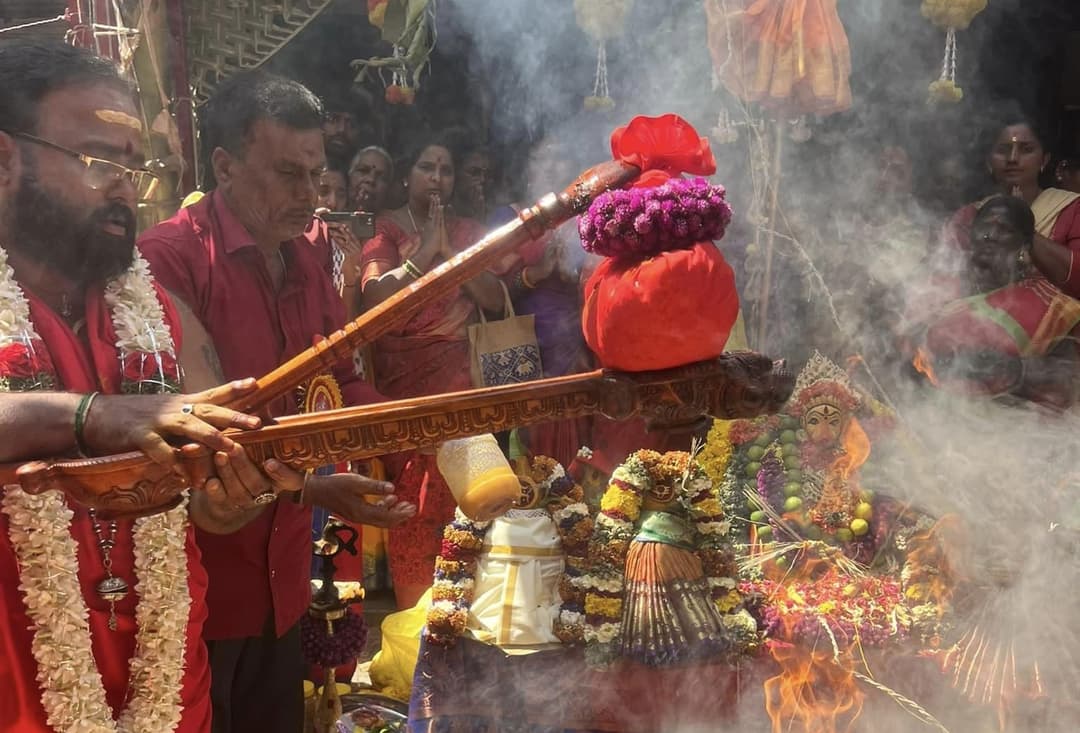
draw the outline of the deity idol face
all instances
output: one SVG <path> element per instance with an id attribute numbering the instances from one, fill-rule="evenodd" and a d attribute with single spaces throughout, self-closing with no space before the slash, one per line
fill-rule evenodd
<path id="1" fill-rule="evenodd" d="M 820 443 L 839 443 L 845 426 L 850 416 L 833 404 L 824 403 L 810 407 L 802 418 L 802 426 L 811 442 Z"/>
<path id="2" fill-rule="evenodd" d="M 540 487 L 528 478 L 520 477 L 521 481 L 521 492 L 518 498 L 514 502 L 514 509 L 530 509 L 534 508 L 539 504 L 542 497 Z"/>

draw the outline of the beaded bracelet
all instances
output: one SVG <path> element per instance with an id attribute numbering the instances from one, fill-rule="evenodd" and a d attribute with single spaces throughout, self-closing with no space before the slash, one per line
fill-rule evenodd
<path id="1" fill-rule="evenodd" d="M 82 396 L 76 408 L 74 419 L 74 435 L 78 449 L 82 455 L 89 456 L 90 452 L 85 442 L 84 431 L 87 416 L 95 399 L 100 394 L 97 392 L 93 392 Z"/>
<path id="2" fill-rule="evenodd" d="M 418 279 L 422 277 L 424 273 L 409 259 L 405 259 L 402 265 L 406 272 L 415 279 Z"/>

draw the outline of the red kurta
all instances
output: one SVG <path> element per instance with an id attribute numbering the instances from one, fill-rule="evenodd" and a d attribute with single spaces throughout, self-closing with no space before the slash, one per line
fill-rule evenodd
<path id="1" fill-rule="evenodd" d="M 19 585 L 19 569 L 10 540 L 7 514 L 0 513 L 0 730 L 21 733 L 50 733 L 36 680 L 37 666 L 31 651 L 32 633 Z M 106 575 L 91 523 L 85 508 L 71 503 L 74 515 L 71 532 L 77 543 L 82 592 L 87 603 L 94 656 L 104 684 L 107 699 L 115 717 L 127 702 L 129 663 L 135 649 L 137 593 L 132 592 L 116 605 L 118 630 L 108 631 L 109 605 L 98 597 L 93 587 Z M 70 391 L 117 393 L 120 387 L 120 367 L 108 309 L 100 292 L 87 297 L 88 345 L 46 306 L 27 292 L 34 324 L 48 349 L 63 387 Z M 187 631 L 187 644 L 181 696 L 183 713 L 177 732 L 196 733 L 210 730 L 209 671 L 206 649 L 201 636 L 207 611 L 205 601 L 207 578 L 191 527 L 186 538 L 191 603 Z M 119 521 L 112 557 L 114 574 L 135 587 L 134 559 L 132 545 L 133 521 Z M 166 317 L 178 347 L 181 335 L 175 311 L 162 293 Z"/>
<path id="2" fill-rule="evenodd" d="M 161 284 L 189 305 L 212 338 L 226 379 L 262 376 L 312 345 L 314 336 L 330 334 L 345 324 L 344 307 L 324 269 L 317 242 L 325 235 L 325 226 L 314 226 L 308 233 L 281 245 L 287 273 L 281 290 L 275 293 L 269 274 L 250 234 L 225 204 L 218 191 L 148 231 L 139 239 L 139 246 Z M 233 535 L 197 534 L 210 579 L 205 639 L 212 640 L 260 636 L 270 614 L 280 636 L 299 620 L 309 604 L 312 527 L 311 509 L 281 500 Z M 364 404 L 380 399 L 373 389 L 355 376 L 349 364 L 334 371 L 347 405 Z M 272 416 L 297 413 L 298 399 L 289 394 L 270 406 Z"/>

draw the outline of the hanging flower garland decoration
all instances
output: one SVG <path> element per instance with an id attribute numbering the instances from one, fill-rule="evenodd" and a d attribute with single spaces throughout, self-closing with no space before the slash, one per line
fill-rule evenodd
<path id="1" fill-rule="evenodd" d="M 567 476 L 560 465 L 551 459 L 541 458 L 534 459 L 534 465 L 544 459 L 555 465 L 550 474 L 555 478 L 546 505 L 557 528 L 565 559 L 564 570 L 559 582 L 559 590 L 561 601 L 560 611 L 553 628 L 555 635 L 565 644 L 581 643 L 584 639 L 585 611 L 585 590 L 583 583 L 589 568 L 589 543 L 594 530 L 593 516 L 585 502 L 583 488 Z"/>
<path id="2" fill-rule="evenodd" d="M 698 462 L 709 479 L 717 486 L 722 485 L 735 450 L 731 441 L 731 432 L 735 421 L 715 419 L 707 435 L 705 443 L 697 457 Z"/>
<path id="3" fill-rule="evenodd" d="M 479 555 L 492 521 L 479 522 L 470 519 L 457 509 L 454 521 L 445 528 L 440 554 L 436 560 L 431 606 L 428 611 L 425 638 L 430 643 L 445 647 L 452 646 L 465 631 L 475 591 L 475 577 Z M 548 457 L 538 456 L 532 460 L 529 481 L 556 525 L 564 549 L 567 553 L 566 576 L 561 580 L 560 591 L 565 604 L 554 626 L 555 635 L 566 642 L 580 638 L 581 612 L 565 600 L 574 586 L 565 578 L 580 575 L 585 563 L 583 550 L 591 533 L 591 521 L 587 507 L 583 502 L 583 491 L 566 473 L 560 463 Z"/>
<path id="4" fill-rule="evenodd" d="M 584 98 L 584 109 L 589 110 L 601 110 L 613 108 L 616 102 L 610 96 L 606 50 L 606 42 L 621 34 L 632 0 L 574 0 L 575 15 L 578 25 L 597 45 L 597 62 L 592 93 Z"/>
<path id="5" fill-rule="evenodd" d="M 467 626 L 469 612 L 473 599 L 477 561 L 490 521 L 479 522 L 469 519 L 459 508 L 455 510 L 455 519 L 445 528 L 439 557 L 435 560 L 435 571 L 432 592 L 432 604 L 428 612 L 425 635 L 429 643 L 441 646 L 452 646 L 458 637 L 463 634 Z"/>
<path id="6" fill-rule="evenodd" d="M 88 609 L 80 587 L 77 544 L 71 536 L 72 511 L 59 491 L 30 496 L 15 486 L 3 491 L 2 510 L 9 518 L 9 536 L 19 564 L 21 590 L 34 635 L 31 644 L 48 725 L 57 730 L 135 731 L 174 731 L 181 717 L 180 689 L 184 668 L 190 600 L 186 546 L 188 518 L 186 497 L 174 510 L 135 520 L 132 534 L 137 597 L 135 652 L 130 662 L 127 704 L 114 721 L 92 648 Z M 146 263 L 137 253 L 129 271 L 107 285 L 106 294 L 122 370 L 121 392 L 149 394 L 175 392 L 179 381 L 173 342 Z M 5 251 L 0 247 L 0 391 L 55 389 L 60 383 L 45 345 L 32 324 L 28 301 L 14 277 Z"/>
<path id="7" fill-rule="evenodd" d="M 696 554 L 701 561 L 710 591 L 711 599 L 722 614 L 728 614 L 740 608 L 743 599 L 736 589 L 736 577 L 738 573 L 734 551 L 729 540 L 731 524 L 719 494 L 719 487 L 707 475 L 699 463 L 686 455 L 687 462 L 682 480 L 683 490 L 678 498 L 696 528 L 698 539 Z"/>
<path id="8" fill-rule="evenodd" d="M 929 85 L 930 101 L 949 103 L 959 102 L 963 96 L 963 92 L 956 82 L 956 31 L 966 29 L 974 17 L 986 7 L 988 0 L 923 0 L 921 7 L 921 14 L 937 26 L 947 30 L 941 76 Z"/>
<path id="9" fill-rule="evenodd" d="M 371 25 L 380 30 L 382 39 L 392 45 L 392 56 L 353 60 L 350 65 L 357 74 L 355 80 L 357 84 L 364 83 L 369 69 L 375 69 L 385 86 L 384 98 L 389 105 L 410 105 L 414 103 L 423 70 L 428 66 L 437 38 L 435 1 L 431 0 L 368 0 L 368 18 Z M 390 69 L 390 82 L 386 83 L 383 73 L 384 69 Z"/>
<path id="10" fill-rule="evenodd" d="M 632 455 L 614 471 L 601 501 L 600 511 L 595 520 L 593 536 L 589 542 L 590 572 L 582 584 L 586 590 L 584 640 L 588 646 L 587 658 L 591 663 L 601 665 L 616 659 L 622 628 L 622 609 L 625 581 L 625 562 L 630 543 L 634 538 L 644 494 L 650 483 L 646 467 L 638 452 Z"/>

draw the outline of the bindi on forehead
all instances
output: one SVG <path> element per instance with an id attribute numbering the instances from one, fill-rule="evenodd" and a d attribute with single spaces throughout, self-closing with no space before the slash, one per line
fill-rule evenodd
<path id="1" fill-rule="evenodd" d="M 420 158 L 419 162 L 431 162 L 441 164 L 449 164 L 451 161 L 451 157 L 448 151 L 440 147 L 433 146 L 424 151 Z"/>
<path id="2" fill-rule="evenodd" d="M 1005 128 L 999 137 L 999 141 L 1007 143 L 1029 143 L 1034 144 L 1038 142 L 1032 130 L 1026 125 L 1018 125 Z"/>

